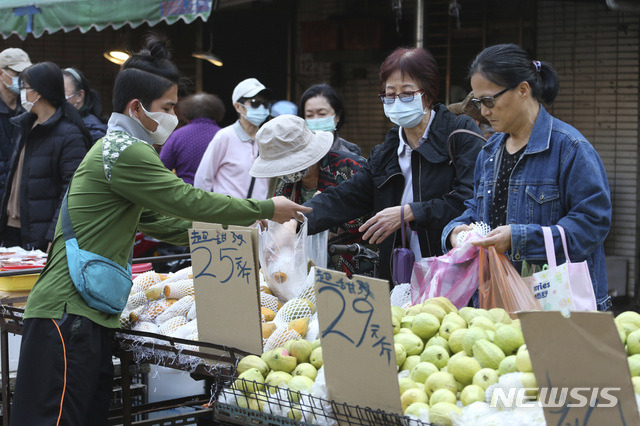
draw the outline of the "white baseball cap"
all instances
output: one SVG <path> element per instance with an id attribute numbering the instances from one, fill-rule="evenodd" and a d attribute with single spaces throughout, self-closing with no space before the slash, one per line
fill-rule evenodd
<path id="1" fill-rule="evenodd" d="M 266 92 L 267 97 L 272 97 L 272 91 L 266 87 L 255 78 L 248 78 L 239 83 L 234 89 L 232 95 L 232 101 L 234 104 L 241 98 L 251 98 L 262 92 Z"/>

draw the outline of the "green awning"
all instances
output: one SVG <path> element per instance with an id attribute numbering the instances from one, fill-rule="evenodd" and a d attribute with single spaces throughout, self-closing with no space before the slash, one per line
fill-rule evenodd
<path id="1" fill-rule="evenodd" d="M 78 29 L 84 33 L 91 29 L 101 30 L 109 26 L 117 29 L 127 24 L 134 28 L 145 22 L 151 26 L 163 21 L 171 24 L 180 20 L 189 23 L 200 17 L 205 22 L 209 17 L 212 7 L 212 0 L 39 0 L 1 0 L 0 5 L 0 34 L 6 38 L 16 33 L 22 40 L 30 33 L 36 38 L 42 36 L 45 32 L 50 34 L 62 30 L 66 32 Z"/>

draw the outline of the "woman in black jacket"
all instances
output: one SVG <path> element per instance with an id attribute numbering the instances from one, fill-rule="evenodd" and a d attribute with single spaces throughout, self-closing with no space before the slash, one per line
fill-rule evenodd
<path id="1" fill-rule="evenodd" d="M 26 112 L 12 119 L 12 123 L 18 127 L 19 135 L 17 146 L 11 162 L 11 168 L 7 181 L 7 187 L 0 212 L 0 233 L 4 246 L 20 246 L 26 249 L 46 250 L 53 238 L 61 200 L 74 173 L 90 146 L 91 138 L 78 112 L 65 98 L 63 76 L 59 67 L 50 61 L 33 65 L 22 72 L 20 78 L 21 102 Z"/>
<path id="2" fill-rule="evenodd" d="M 401 224 L 400 212 L 403 205 L 405 222 L 408 226 L 408 238 L 406 244 L 414 253 L 416 259 L 442 254 L 440 239 L 443 228 L 464 211 L 464 201 L 473 195 L 474 171 L 476 158 L 483 144 L 483 139 L 465 132 L 458 132 L 449 141 L 449 137 L 456 129 L 465 129 L 481 135 L 480 130 L 469 116 L 456 117 L 443 104 L 436 104 L 439 85 L 439 75 L 436 61 L 428 51 L 418 48 L 412 49 L 398 48 L 386 59 L 380 70 L 381 90 L 380 96 L 385 113 L 396 126 L 389 131 L 384 142 L 373 148 L 367 164 L 351 179 L 316 196 L 304 205 L 314 208 L 308 215 L 310 233 L 315 233 L 372 212 L 374 216 L 360 228 L 364 239 L 380 247 L 380 276 L 387 279 L 391 278 L 391 257 L 393 248 L 402 245 L 399 231 Z"/>

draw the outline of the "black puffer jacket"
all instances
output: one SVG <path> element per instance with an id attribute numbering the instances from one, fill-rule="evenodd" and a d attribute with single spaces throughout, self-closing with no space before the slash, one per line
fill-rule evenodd
<path id="1" fill-rule="evenodd" d="M 442 254 L 440 239 L 443 228 L 465 210 L 464 201 L 473 196 L 475 159 L 484 144 L 483 139 L 464 133 L 454 135 L 451 140 L 454 157 L 453 165 L 448 154 L 447 139 L 452 131 L 459 128 L 465 128 L 481 134 L 479 129 L 469 116 L 457 117 L 441 104 L 434 106 L 435 117 L 426 140 L 412 152 L 413 187 L 414 203 L 409 203 L 416 220 L 410 223 L 412 230 L 417 231 L 423 258 Z M 366 165 L 352 178 L 333 188 L 327 189 L 304 204 L 314 209 L 307 216 L 309 220 L 309 233 L 313 234 L 369 213 L 375 213 L 400 204 L 405 181 L 398 162 L 399 130 L 398 125 L 389 131 L 384 142 L 373 149 Z M 391 277 L 391 257 L 393 248 L 401 243 L 397 233 L 379 244 L 380 252 L 380 276 L 387 279 Z"/>
<path id="2" fill-rule="evenodd" d="M 10 120 L 18 127 L 19 133 L 18 143 L 11 160 L 11 169 L 7 179 L 7 190 L 3 198 L 0 214 L 0 230 L 3 234 L 7 225 L 7 204 L 21 149 L 25 146 L 25 151 L 20 190 L 20 213 L 22 247 L 28 249 L 37 248 L 45 251 L 49 242 L 53 239 L 61 202 L 71 178 L 88 150 L 90 142 L 76 125 L 72 123 L 62 114 L 62 110 L 60 108 L 43 124 L 32 126 L 37 117 L 31 113 L 24 113 Z"/>

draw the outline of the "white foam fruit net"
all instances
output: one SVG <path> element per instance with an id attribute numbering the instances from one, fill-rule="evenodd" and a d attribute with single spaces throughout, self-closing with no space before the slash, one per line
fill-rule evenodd
<path id="1" fill-rule="evenodd" d="M 271 293 L 270 287 L 261 286 L 260 298 L 262 310 L 263 330 L 263 350 L 267 351 L 284 345 L 288 340 L 304 338 L 310 341 L 316 340 L 318 333 L 318 329 L 313 282 L 314 278 L 314 267 L 305 279 L 299 286 L 300 290 L 297 295 L 284 303 Z M 274 315 L 273 321 L 267 320 Z M 265 280 L 260 271 L 261 280 Z"/>
<path id="2" fill-rule="evenodd" d="M 197 340 L 197 324 L 192 273 L 192 268 L 188 267 L 166 277 L 151 271 L 142 274 L 134 279 L 130 295 L 126 306 L 121 315 L 120 321 L 122 329 L 130 329 L 190 340 Z M 183 345 L 175 344 L 185 349 L 198 350 L 197 345 Z M 147 337 L 142 337 L 138 340 L 145 341 L 155 340 Z"/>

